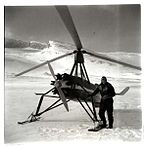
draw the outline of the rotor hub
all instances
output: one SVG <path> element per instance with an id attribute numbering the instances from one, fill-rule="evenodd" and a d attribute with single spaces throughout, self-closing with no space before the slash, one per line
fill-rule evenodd
<path id="1" fill-rule="evenodd" d="M 84 63 L 84 58 L 83 54 L 81 50 L 77 50 L 79 51 L 76 51 L 75 56 L 75 62 L 78 63 Z"/>

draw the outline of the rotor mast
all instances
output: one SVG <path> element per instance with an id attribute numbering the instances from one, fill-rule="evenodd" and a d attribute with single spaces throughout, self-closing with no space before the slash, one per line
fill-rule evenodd
<path id="1" fill-rule="evenodd" d="M 84 59 L 83 52 L 85 51 L 78 50 L 73 53 L 75 53 L 74 64 L 71 71 L 70 75 L 73 75 L 78 77 L 79 76 L 83 79 L 88 80 L 86 81 L 90 82 L 86 69 L 84 63 Z"/>

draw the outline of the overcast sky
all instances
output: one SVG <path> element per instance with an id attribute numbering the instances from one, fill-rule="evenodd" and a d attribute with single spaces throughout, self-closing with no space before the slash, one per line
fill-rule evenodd
<path id="1" fill-rule="evenodd" d="M 140 19 L 141 21 L 140 12 L 140 5 L 95 5 L 93 6 L 69 6 L 69 9 L 72 16 L 79 35 L 82 43 L 83 47 L 96 51 L 105 52 L 116 51 L 137 52 L 141 52 L 141 29 Z M 5 36 L 8 37 L 27 41 L 34 40 L 43 42 L 47 42 L 50 40 L 54 40 L 71 43 L 73 44 L 73 41 L 65 27 L 56 10 L 53 6 L 15 6 L 5 6 Z"/>

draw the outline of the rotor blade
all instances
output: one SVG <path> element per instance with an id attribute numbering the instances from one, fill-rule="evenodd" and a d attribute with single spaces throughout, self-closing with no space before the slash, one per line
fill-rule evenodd
<path id="1" fill-rule="evenodd" d="M 115 63 L 128 67 L 139 70 L 141 70 L 141 67 L 130 64 L 117 60 L 111 58 L 103 55 L 102 54 L 98 54 L 90 52 L 85 51 L 87 52 L 85 53 L 95 57 L 109 61 Z"/>
<path id="2" fill-rule="evenodd" d="M 67 6 L 55 6 L 55 7 L 59 14 L 61 18 L 64 23 L 64 25 L 65 25 L 73 40 L 78 50 L 81 50 L 82 49 L 82 45 L 78 34 L 75 26 L 71 15 Z"/>
<path id="3" fill-rule="evenodd" d="M 51 73 L 57 83 L 55 85 L 59 93 L 59 95 L 67 111 L 69 111 L 68 104 L 67 106 L 66 98 L 61 88 L 62 85 L 60 81 L 57 81 L 57 80 L 55 76 L 54 71 L 52 67 L 48 61 L 48 65 Z"/>
<path id="4" fill-rule="evenodd" d="M 52 59 L 48 61 L 46 61 L 40 64 L 33 67 L 22 72 L 15 75 L 15 77 L 19 76 L 26 73 L 38 68 L 48 63 L 48 62 L 52 62 L 65 57 L 70 55 L 74 53 L 72 51 L 71 53 L 65 54 L 58 57 Z"/>
<path id="5" fill-rule="evenodd" d="M 48 63 L 48 61 L 46 61 L 42 63 L 33 67 L 22 72 L 15 75 L 15 77 L 19 76 L 33 70 L 38 68 Z"/>
<path id="6" fill-rule="evenodd" d="M 68 53 L 60 56 L 52 59 L 47 62 L 51 63 L 52 62 L 60 59 L 73 54 L 73 52 L 69 53 Z"/>

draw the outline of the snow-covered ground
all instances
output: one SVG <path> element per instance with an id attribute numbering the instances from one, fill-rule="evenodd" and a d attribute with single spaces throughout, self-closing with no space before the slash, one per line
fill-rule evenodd
<path id="1" fill-rule="evenodd" d="M 13 78 L 13 75 L 40 63 L 72 51 L 68 50 L 74 46 L 65 45 L 61 43 L 56 42 L 51 42 L 51 47 L 41 50 L 37 50 L 30 48 L 23 49 L 9 48 L 5 49 L 5 142 L 8 143 L 29 142 L 34 141 L 49 141 L 82 140 L 94 140 L 103 141 L 107 140 L 128 141 L 140 141 L 142 137 L 142 122 L 141 99 L 140 91 L 141 89 L 141 72 L 133 69 L 128 69 L 127 67 L 123 67 L 119 65 L 113 64 L 85 55 L 85 63 L 91 82 L 95 83 L 99 83 L 102 75 L 108 76 L 108 80 L 115 88 L 116 92 L 121 91 L 125 86 L 130 86 L 130 89 L 126 95 L 122 96 L 116 96 L 114 99 L 114 116 L 115 120 L 114 125 L 114 129 L 105 129 L 95 133 L 87 132 L 88 128 L 93 127 L 93 124 L 87 115 L 78 103 L 72 101 L 69 102 L 70 112 L 66 112 L 64 107 L 60 107 L 50 111 L 43 115 L 40 121 L 24 125 L 18 125 L 17 122 L 25 120 L 30 115 L 32 111 L 35 111 L 38 103 L 39 97 L 34 94 L 36 92 L 44 92 L 51 88 L 49 81 L 53 79 L 48 70 L 47 66 L 37 69 L 18 78 Z M 74 56 L 69 56 L 67 57 L 52 63 L 55 73 L 62 73 L 66 72 L 69 73 L 73 63 Z M 140 55 L 138 54 L 117 52 L 118 53 L 110 53 L 106 55 L 120 59 L 126 62 L 130 62 L 133 64 L 139 65 L 140 61 Z M 55 100 L 46 98 L 42 107 L 46 107 Z"/>

